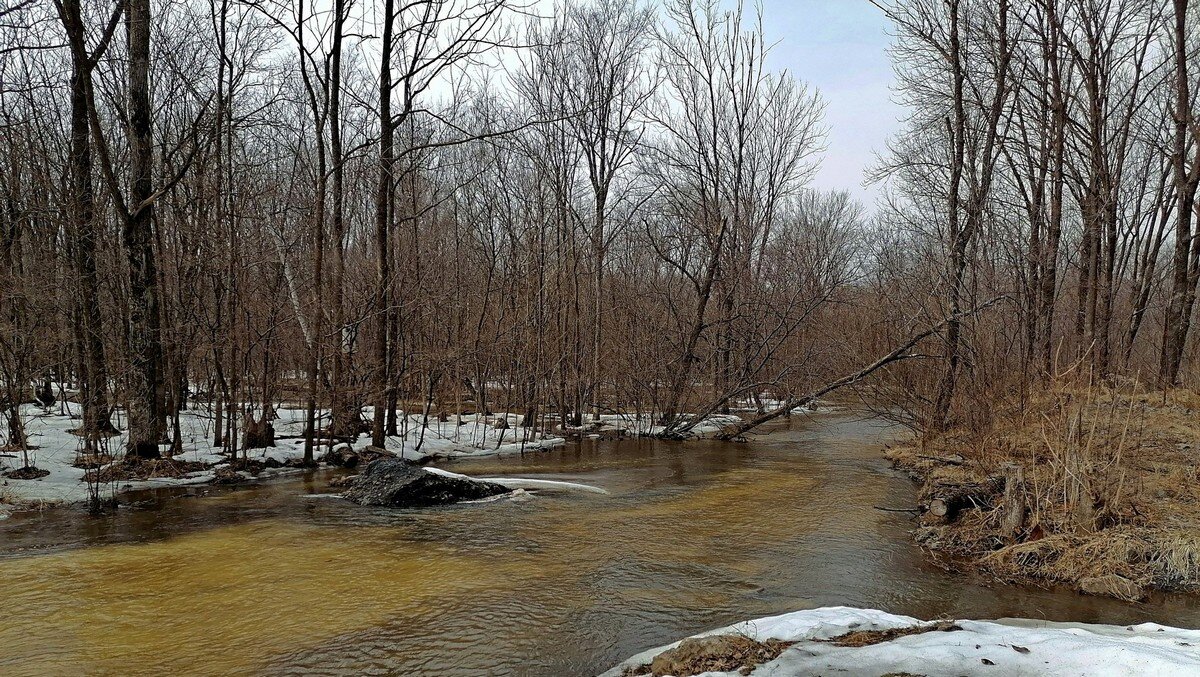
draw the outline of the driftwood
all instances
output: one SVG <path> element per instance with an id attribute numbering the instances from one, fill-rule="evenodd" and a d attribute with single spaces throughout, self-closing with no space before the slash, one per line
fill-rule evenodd
<path id="1" fill-rule="evenodd" d="M 919 458 L 946 465 L 959 466 L 965 464 L 966 460 L 961 454 L 954 454 L 950 456 L 945 457 L 926 455 L 918 455 Z"/>
<path id="2" fill-rule="evenodd" d="M 1000 296 L 969 310 L 948 316 L 940 322 L 912 336 L 901 345 L 862 369 L 831 382 L 807 395 L 788 399 L 780 406 L 750 420 L 729 427 L 716 436 L 716 439 L 727 441 L 739 438 L 749 431 L 775 419 L 786 415 L 795 409 L 812 403 L 827 394 L 841 388 L 860 382 L 876 371 L 892 363 L 911 357 L 910 351 L 923 340 L 941 331 L 950 323 L 980 312 L 1008 297 Z"/>

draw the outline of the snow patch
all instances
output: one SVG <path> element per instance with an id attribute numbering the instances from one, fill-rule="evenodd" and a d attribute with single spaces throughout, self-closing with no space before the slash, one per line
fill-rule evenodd
<path id="1" fill-rule="evenodd" d="M 1132 626 L 1118 626 L 1011 619 L 988 621 L 956 621 L 961 631 L 935 631 L 909 635 L 862 647 L 840 647 L 824 641 L 853 631 L 897 629 L 923 624 L 920 620 L 876 610 L 841 607 L 827 607 L 747 621 L 697 635 L 741 634 L 760 641 L 773 639 L 797 643 L 774 660 L 760 665 L 750 674 L 775 677 L 798 677 L 816 674 L 865 674 L 910 673 L 936 677 L 1004 675 L 1008 677 L 1157 675 L 1163 677 L 1200 675 L 1200 632 L 1148 623 Z M 626 669 L 648 663 L 657 655 L 678 646 L 679 642 L 637 654 L 601 677 L 619 677 Z M 738 677 L 736 672 L 706 673 L 706 677 Z"/>

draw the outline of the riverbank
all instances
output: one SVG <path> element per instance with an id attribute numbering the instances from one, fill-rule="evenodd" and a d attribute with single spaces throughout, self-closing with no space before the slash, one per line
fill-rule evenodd
<path id="1" fill-rule="evenodd" d="M 959 566 L 964 563 L 1002 581 L 1069 585 L 1082 592 L 1138 602 L 1152 590 L 1172 592 L 1200 590 L 1200 397 L 1188 391 L 1148 392 L 1129 385 L 1120 389 L 1098 386 L 1083 389 L 1057 384 L 1013 411 L 1000 410 L 986 435 L 948 435 L 890 449 L 886 456 L 919 483 L 920 526 L 914 533 L 919 544 Z"/>
<path id="2" fill-rule="evenodd" d="M 27 403 L 22 409 L 29 449 L 0 452 L 0 519 L 16 511 L 85 502 L 93 495 L 108 500 L 124 492 L 217 483 L 233 483 L 306 470 L 303 464 L 305 410 L 280 406 L 273 422 L 276 446 L 238 451 L 238 458 L 231 460 L 220 447 L 213 446 L 213 415 L 203 408 L 180 413 L 182 450 L 166 459 L 130 469 L 119 460 L 125 439 L 123 433 L 103 441 L 101 452 L 91 456 L 82 456 L 80 438 L 71 431 L 79 425 L 79 406 L 72 402 L 59 402 L 47 408 Z M 398 457 L 421 462 L 507 455 L 548 450 L 564 445 L 567 438 L 614 438 L 654 436 L 663 429 L 652 414 L 605 414 L 600 420 L 552 434 L 521 427 L 521 415 L 502 413 L 488 415 L 466 414 L 455 416 L 400 415 L 400 435 L 386 437 L 386 451 Z M 317 467 L 339 467 L 369 444 L 369 436 L 361 435 L 355 440 L 334 445 L 335 457 L 327 457 L 325 445 L 316 450 Z M 737 415 L 714 414 L 692 428 L 685 437 L 698 440 L 742 420 Z M 99 486 L 89 489 L 88 480 L 99 476 Z M 834 409 L 823 406 L 808 413 L 827 413 Z"/>
<path id="3" fill-rule="evenodd" d="M 1147 623 L 1121 626 L 1011 619 L 991 621 L 953 620 L 926 621 L 870 609 L 827 607 L 742 622 L 638 654 L 605 673 L 601 677 L 631 677 L 635 675 L 687 677 L 703 674 L 713 677 L 759 674 L 777 677 L 805 677 L 823 674 L 896 675 L 944 677 L 984 675 L 1053 676 L 1154 674 L 1159 676 L 1194 675 L 1200 660 L 1200 632 Z"/>

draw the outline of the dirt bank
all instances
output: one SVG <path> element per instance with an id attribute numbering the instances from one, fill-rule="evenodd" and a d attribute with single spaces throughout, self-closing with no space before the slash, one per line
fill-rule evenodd
<path id="1" fill-rule="evenodd" d="M 1148 392 L 1131 383 L 1119 387 L 1054 385 L 1029 401 L 999 408 L 987 432 L 951 434 L 888 450 L 887 457 L 919 481 L 920 526 L 914 536 L 924 547 L 1007 581 L 1068 584 L 1085 593 L 1111 596 L 1132 601 L 1144 598 L 1150 590 L 1193 591 L 1200 587 L 1200 396 L 1190 391 Z"/>

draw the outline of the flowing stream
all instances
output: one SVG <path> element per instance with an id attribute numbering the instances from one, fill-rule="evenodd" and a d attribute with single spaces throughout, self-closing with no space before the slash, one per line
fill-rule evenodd
<path id="1" fill-rule="evenodd" d="M 91 518 L 69 508 L 0 521 L 0 674 L 221 674 L 594 675 L 637 651 L 738 620 L 822 605 L 866 606 L 922 617 L 1027 617 L 1123 624 L 1148 620 L 1200 628 L 1200 599 L 1168 595 L 1137 606 L 1067 592 L 994 585 L 972 575 L 947 573 L 930 562 L 909 539 L 909 516 L 873 507 L 912 507 L 915 487 L 881 458 L 882 445 L 901 435 L 896 428 L 843 413 L 795 420 L 749 443 L 626 441 L 587 441 L 550 452 L 448 464 L 447 469 L 478 476 L 518 476 L 577 482 L 602 487 L 610 493 L 548 492 L 485 503 L 416 511 L 366 509 L 327 496 L 328 471 L 230 489 L 206 487 L 129 496 L 133 503 L 110 516 Z"/>

